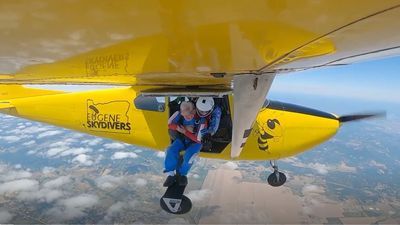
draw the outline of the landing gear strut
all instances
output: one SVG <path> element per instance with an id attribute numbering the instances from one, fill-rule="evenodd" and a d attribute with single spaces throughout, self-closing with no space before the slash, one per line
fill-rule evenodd
<path id="1" fill-rule="evenodd" d="M 270 163 L 274 171 L 272 174 L 270 174 L 267 180 L 270 185 L 274 187 L 278 187 L 282 185 L 286 182 L 286 178 L 287 179 L 285 174 L 281 172 L 279 172 L 278 167 L 275 161 L 270 161 Z"/>

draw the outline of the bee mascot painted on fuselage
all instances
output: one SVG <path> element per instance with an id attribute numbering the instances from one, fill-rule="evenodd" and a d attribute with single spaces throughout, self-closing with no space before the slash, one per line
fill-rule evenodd
<path id="1" fill-rule="evenodd" d="M 282 128 L 279 120 L 277 119 L 268 119 L 265 121 L 264 119 L 261 123 L 261 121 L 257 121 L 258 128 L 258 132 L 256 132 L 258 136 L 257 140 L 259 149 L 263 151 L 268 151 L 269 147 L 268 142 L 271 141 L 279 142 L 280 139 L 282 135 Z"/>

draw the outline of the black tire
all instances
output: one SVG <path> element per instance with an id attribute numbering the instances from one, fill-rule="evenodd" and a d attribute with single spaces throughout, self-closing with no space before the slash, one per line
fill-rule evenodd
<path id="1" fill-rule="evenodd" d="M 162 197 L 160 200 L 160 205 L 163 210 L 169 213 L 174 214 L 184 214 L 188 213 L 191 209 L 192 207 L 192 203 L 190 199 L 187 196 L 183 195 L 182 196 L 182 201 L 180 206 L 177 212 L 172 212 L 168 207 Z"/>
<path id="2" fill-rule="evenodd" d="M 275 172 L 271 174 L 270 174 L 267 180 L 270 185 L 274 187 L 278 187 L 283 185 L 286 181 L 286 179 L 287 179 L 285 174 L 281 172 L 277 172 L 279 173 L 279 180 L 278 180 L 276 172 Z"/>

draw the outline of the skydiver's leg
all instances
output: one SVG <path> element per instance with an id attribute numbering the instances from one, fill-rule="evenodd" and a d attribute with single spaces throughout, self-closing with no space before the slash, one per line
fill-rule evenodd
<path id="1" fill-rule="evenodd" d="M 178 165 L 179 158 L 179 154 L 180 150 L 184 149 L 184 145 L 182 141 L 180 139 L 176 139 L 170 146 L 166 151 L 165 164 L 165 170 L 164 170 L 166 173 L 175 171 Z"/>
<path id="2" fill-rule="evenodd" d="M 183 157 L 183 162 L 181 166 L 178 170 L 181 176 L 187 176 L 188 173 L 193 164 L 196 157 L 200 151 L 202 146 L 202 144 L 200 143 L 193 143 L 187 148 Z"/>
<path id="3" fill-rule="evenodd" d="M 164 172 L 168 174 L 167 178 L 164 183 L 163 186 L 168 187 L 174 184 L 176 179 L 175 174 L 175 170 L 177 169 L 179 160 L 179 154 L 180 150 L 184 149 L 184 145 L 180 139 L 176 139 L 166 151 L 166 155 L 164 165 L 165 163 L 165 168 Z"/>

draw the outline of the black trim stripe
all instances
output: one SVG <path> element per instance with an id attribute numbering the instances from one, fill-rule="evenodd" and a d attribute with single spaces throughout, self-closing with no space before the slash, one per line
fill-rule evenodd
<path id="1" fill-rule="evenodd" d="M 245 130 L 243 136 L 243 138 L 246 138 L 251 134 L 252 128 Z"/>
<path id="2" fill-rule="evenodd" d="M 241 148 L 243 148 L 245 146 L 246 142 L 243 142 L 240 147 Z"/>
<path id="3" fill-rule="evenodd" d="M 335 115 L 321 111 L 301 106 L 292 104 L 275 101 L 266 100 L 264 104 L 264 107 L 275 110 L 285 111 L 297 113 L 304 114 L 331 119 L 337 120 L 338 119 Z"/>

